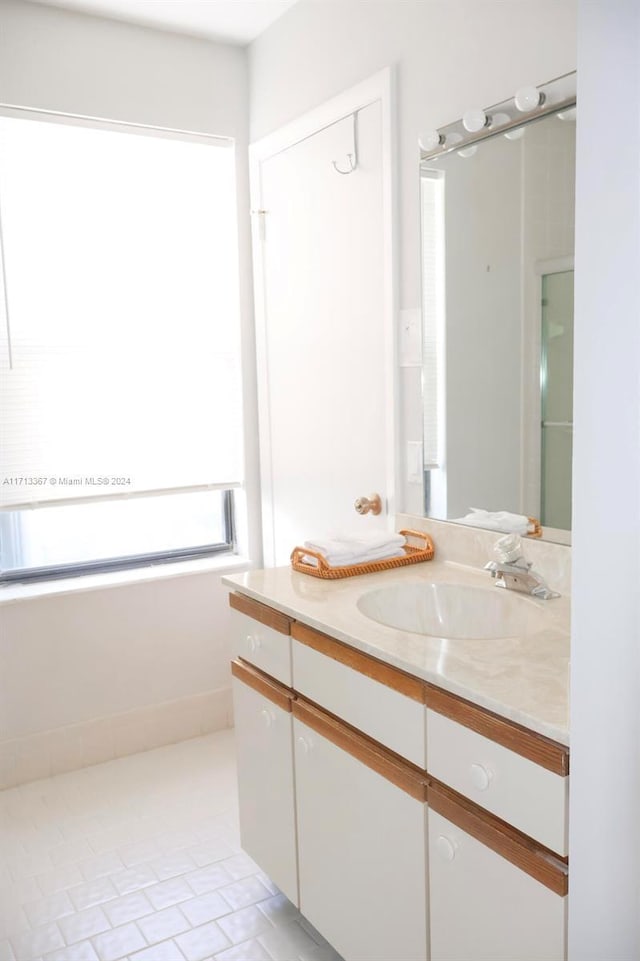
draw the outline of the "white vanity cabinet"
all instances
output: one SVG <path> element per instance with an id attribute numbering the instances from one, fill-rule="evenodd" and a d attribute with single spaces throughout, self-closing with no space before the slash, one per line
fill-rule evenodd
<path id="1" fill-rule="evenodd" d="M 566 961 L 568 748 L 554 742 L 240 594 L 231 595 L 236 636 L 233 674 L 242 842 L 247 851 L 347 961 Z"/>

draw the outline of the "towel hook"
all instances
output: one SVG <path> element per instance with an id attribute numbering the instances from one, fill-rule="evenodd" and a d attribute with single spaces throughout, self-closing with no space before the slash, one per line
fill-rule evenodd
<path id="1" fill-rule="evenodd" d="M 335 160 L 332 161 L 333 168 L 341 175 L 347 175 L 355 171 L 358 166 L 358 154 L 357 131 L 357 111 L 352 114 L 353 128 L 353 152 L 347 154 L 347 161 L 350 169 L 341 169 Z"/>
<path id="2" fill-rule="evenodd" d="M 353 172 L 357 167 L 357 161 L 354 161 L 354 155 L 350 153 L 347 156 L 347 160 L 349 164 L 349 169 L 344 170 L 339 167 L 335 160 L 332 161 L 332 165 L 337 172 L 342 175 L 347 175 Z"/>

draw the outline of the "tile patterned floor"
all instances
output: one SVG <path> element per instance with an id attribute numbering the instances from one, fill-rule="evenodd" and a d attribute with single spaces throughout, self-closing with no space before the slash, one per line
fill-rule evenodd
<path id="1" fill-rule="evenodd" d="M 0 961 L 286 961 L 341 961 L 334 951 L 239 847 L 233 732 L 225 731 L 0 792 Z"/>

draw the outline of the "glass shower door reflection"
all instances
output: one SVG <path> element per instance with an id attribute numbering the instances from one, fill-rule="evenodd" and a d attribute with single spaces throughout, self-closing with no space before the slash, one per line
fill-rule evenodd
<path id="1" fill-rule="evenodd" d="M 567 270 L 542 276 L 542 346 L 541 369 L 542 430 L 541 487 L 541 521 L 543 525 L 566 530 L 571 529 L 571 479 L 573 416 L 572 402 L 573 384 L 574 271 Z"/>

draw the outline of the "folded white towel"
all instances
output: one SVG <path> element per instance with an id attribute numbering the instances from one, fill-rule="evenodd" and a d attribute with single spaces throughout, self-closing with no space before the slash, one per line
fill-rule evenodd
<path id="1" fill-rule="evenodd" d="M 471 512 L 465 516 L 454 520 L 460 523 L 489 530 L 500 531 L 508 533 L 515 533 L 523 536 L 527 534 L 531 528 L 531 522 L 527 516 L 504 511 L 498 511 L 492 512 L 482 509 L 471 508 Z"/>
<path id="2" fill-rule="evenodd" d="M 303 546 L 323 555 L 330 566 L 337 567 L 383 559 L 390 557 L 403 556 L 405 552 L 401 549 L 405 542 L 405 536 L 398 534 L 392 534 L 384 532 L 370 532 L 347 536 L 336 536 L 305 541 Z"/>
<path id="3" fill-rule="evenodd" d="M 328 564 L 332 567 L 342 567 L 365 563 L 397 557 L 402 557 L 406 556 L 406 552 L 400 548 L 388 548 L 376 551 L 351 556 L 350 560 L 339 559 L 337 560 L 330 555 L 327 557 L 323 555 Z M 317 559 L 308 555 L 303 555 L 303 561 L 313 566 L 317 566 Z"/>

